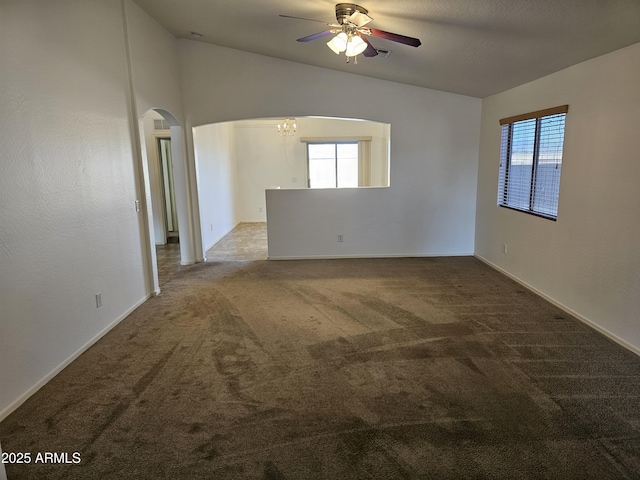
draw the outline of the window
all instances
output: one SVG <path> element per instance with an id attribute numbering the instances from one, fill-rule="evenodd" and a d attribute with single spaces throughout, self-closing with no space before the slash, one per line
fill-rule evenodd
<path id="1" fill-rule="evenodd" d="M 556 220 L 557 216 L 560 179 L 562 163 L 565 122 L 568 105 L 499 120 L 502 127 L 502 136 L 499 173 L 498 205 Z"/>
<path id="2" fill-rule="evenodd" d="M 305 144 L 308 188 L 339 188 L 382 187 L 389 186 L 389 160 L 390 148 L 388 124 L 381 124 L 373 129 L 374 136 L 360 135 L 341 136 L 337 135 L 326 136 L 300 137 L 300 142 Z"/>
<path id="3" fill-rule="evenodd" d="M 359 161 L 358 146 L 358 142 L 342 142 L 338 143 L 307 143 L 308 161 L 308 184 L 309 188 L 343 188 L 358 187 Z"/>

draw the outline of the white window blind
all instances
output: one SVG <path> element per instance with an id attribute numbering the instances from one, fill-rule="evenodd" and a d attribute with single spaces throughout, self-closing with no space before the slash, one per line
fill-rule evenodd
<path id="1" fill-rule="evenodd" d="M 553 219 L 557 219 L 559 191 L 562 162 L 565 122 L 568 106 L 563 106 L 501 120 L 502 130 L 498 193 L 498 205 Z"/>

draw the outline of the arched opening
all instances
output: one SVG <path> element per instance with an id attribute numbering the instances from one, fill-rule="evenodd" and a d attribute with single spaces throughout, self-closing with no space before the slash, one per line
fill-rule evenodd
<path id="1" fill-rule="evenodd" d="M 174 116 L 164 109 L 154 108 L 144 113 L 140 119 L 140 130 L 149 236 L 149 248 L 151 260 L 151 273 L 154 292 L 158 294 L 162 285 L 178 271 L 181 265 L 187 265 L 195 262 L 193 235 L 189 220 L 189 208 L 187 182 L 185 167 L 184 134 L 183 130 Z"/>
<path id="2" fill-rule="evenodd" d="M 269 189 L 309 189 L 317 187 L 312 178 L 320 164 L 327 164 L 323 171 L 336 170 L 334 188 L 357 188 L 388 187 L 389 181 L 390 124 L 350 119 L 319 117 L 297 117 L 295 135 L 280 135 L 278 127 L 286 117 L 243 120 L 204 125 L 193 128 L 193 139 L 202 244 L 207 259 L 216 261 L 225 259 L 225 250 L 212 252 L 212 248 L 240 225 L 266 223 L 268 216 L 265 191 Z M 349 145 L 350 158 L 343 162 L 352 164 L 350 183 L 339 182 L 342 145 Z M 310 149 L 309 145 L 321 145 L 336 153 L 332 159 L 313 157 L 314 152 L 322 149 Z M 226 251 L 228 259 L 242 260 L 246 259 L 229 247 Z M 256 249 L 248 251 L 255 259 Z M 325 182 L 319 188 L 330 188 Z M 265 228 L 264 243 L 268 241 Z"/>

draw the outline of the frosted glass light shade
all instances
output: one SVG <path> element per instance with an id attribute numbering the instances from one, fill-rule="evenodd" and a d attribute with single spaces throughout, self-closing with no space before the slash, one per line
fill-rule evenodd
<path id="1" fill-rule="evenodd" d="M 333 51 L 337 54 L 344 52 L 347 48 L 348 39 L 347 35 L 342 31 L 326 44 Z"/>
<path id="2" fill-rule="evenodd" d="M 359 35 L 354 35 L 350 40 L 347 45 L 346 50 L 346 56 L 351 57 L 355 56 L 363 52 L 367 47 L 367 43 L 362 40 Z"/>

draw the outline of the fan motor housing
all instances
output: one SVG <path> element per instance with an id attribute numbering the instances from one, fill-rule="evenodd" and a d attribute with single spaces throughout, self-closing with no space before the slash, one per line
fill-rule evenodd
<path id="1" fill-rule="evenodd" d="M 336 5 L 336 18 L 341 26 L 353 13 L 358 12 L 364 14 L 368 14 L 368 10 L 358 5 L 350 3 L 340 3 Z"/>

